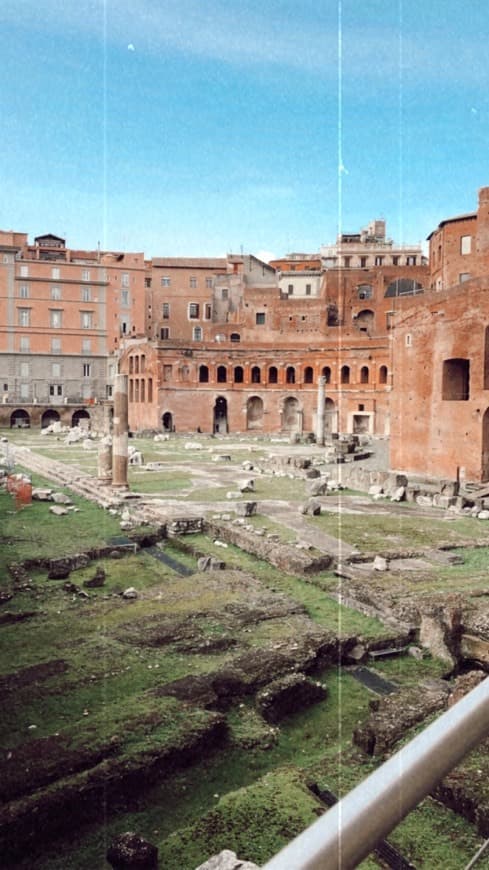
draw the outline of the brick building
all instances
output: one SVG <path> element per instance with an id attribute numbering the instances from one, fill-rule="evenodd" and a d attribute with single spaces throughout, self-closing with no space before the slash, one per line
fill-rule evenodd
<path id="1" fill-rule="evenodd" d="M 145 341 L 131 343 L 121 355 L 121 370 L 129 375 L 129 418 L 132 429 L 156 428 L 184 432 L 219 432 L 308 433 L 316 430 L 319 377 L 325 377 L 324 395 L 326 430 L 388 435 L 390 430 L 390 394 L 392 387 L 392 363 L 391 320 L 397 310 L 403 308 L 413 295 L 421 294 L 429 276 L 419 248 L 406 248 L 400 262 L 389 260 L 375 266 L 372 237 L 367 235 L 363 243 L 372 267 L 335 265 L 321 268 L 317 256 L 295 255 L 276 262 L 278 270 L 250 256 L 229 256 L 224 260 L 153 260 L 147 304 L 152 326 Z M 392 243 L 380 238 L 381 250 L 393 250 Z"/>
<path id="2" fill-rule="evenodd" d="M 395 389 L 392 396 L 391 461 L 393 468 L 426 475 L 481 481 L 489 480 L 489 188 L 481 188 L 477 212 L 444 220 L 430 236 L 430 291 L 416 300 L 416 304 L 396 315 L 393 348 L 393 363 L 395 374 Z"/>
<path id="3" fill-rule="evenodd" d="M 2 390 L 2 422 L 15 420 L 27 424 L 39 406 L 45 406 L 43 425 L 60 416 L 56 406 L 68 405 L 80 419 L 89 415 L 88 406 L 111 395 L 111 358 L 125 336 L 144 335 L 144 288 L 145 266 L 143 254 L 72 250 L 67 248 L 64 239 L 51 234 L 37 237 L 31 246 L 25 233 L 0 232 L 0 386 Z"/>

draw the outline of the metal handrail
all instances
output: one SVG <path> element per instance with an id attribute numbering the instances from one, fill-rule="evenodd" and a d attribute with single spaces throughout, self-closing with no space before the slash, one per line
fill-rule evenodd
<path id="1" fill-rule="evenodd" d="M 351 870 L 370 854 L 378 841 L 385 837 L 435 786 L 469 752 L 489 734 L 489 679 L 486 679 L 425 729 L 268 862 L 262 870 Z"/>

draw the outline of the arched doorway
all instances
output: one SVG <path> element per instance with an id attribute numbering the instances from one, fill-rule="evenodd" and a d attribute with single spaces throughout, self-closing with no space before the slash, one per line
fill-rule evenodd
<path id="1" fill-rule="evenodd" d="M 253 396 L 248 399 L 247 404 L 247 429 L 255 429 L 262 428 L 263 424 L 263 400 L 257 396 Z"/>
<path id="2" fill-rule="evenodd" d="M 301 422 L 301 414 L 298 399 L 294 397 L 289 397 L 284 401 L 283 412 L 283 422 L 282 426 L 283 430 L 290 433 L 301 432 L 302 427 Z"/>
<path id="3" fill-rule="evenodd" d="M 485 412 L 482 419 L 482 444 L 481 467 L 481 481 L 489 481 L 489 407 Z"/>
<path id="4" fill-rule="evenodd" d="M 334 401 L 329 398 L 325 398 L 325 425 L 324 427 L 325 435 L 329 435 L 338 432 L 337 411 L 336 406 Z"/>
<path id="5" fill-rule="evenodd" d="M 73 413 L 71 423 L 72 428 L 78 426 L 83 429 L 88 430 L 90 426 L 90 416 L 88 412 L 84 409 L 79 409 Z"/>
<path id="6" fill-rule="evenodd" d="M 173 432 L 173 418 L 171 412 L 165 412 L 162 416 L 162 427 L 165 432 Z"/>
<path id="7" fill-rule="evenodd" d="M 219 434 L 225 434 L 228 432 L 227 409 L 227 401 L 223 396 L 218 396 L 214 405 L 213 428 L 214 433 Z"/>
<path id="8" fill-rule="evenodd" d="M 56 422 L 60 422 L 60 416 L 58 412 L 52 409 L 47 409 L 43 414 L 41 420 L 41 428 L 46 428 Z"/>
<path id="9" fill-rule="evenodd" d="M 10 428 L 30 428 L 30 418 L 28 413 L 23 409 L 17 409 L 11 414 L 10 421 Z"/>

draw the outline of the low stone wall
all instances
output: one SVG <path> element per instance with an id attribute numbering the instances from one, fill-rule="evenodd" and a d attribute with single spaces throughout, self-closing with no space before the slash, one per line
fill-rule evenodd
<path id="1" fill-rule="evenodd" d="M 226 543 L 230 543 L 249 553 L 258 557 L 289 574 L 310 574 L 329 569 L 333 562 L 333 556 L 326 554 L 314 554 L 306 550 L 300 550 L 284 544 L 278 544 L 254 535 L 241 526 L 207 521 L 205 525 L 205 533 Z"/>

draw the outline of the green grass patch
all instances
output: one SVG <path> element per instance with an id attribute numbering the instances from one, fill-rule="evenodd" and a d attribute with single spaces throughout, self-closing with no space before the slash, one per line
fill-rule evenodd
<path id="1" fill-rule="evenodd" d="M 309 522 L 326 533 L 333 535 L 356 547 L 361 551 L 379 551 L 391 550 L 402 547 L 412 549 L 437 546 L 442 543 L 462 543 L 467 540 L 478 540 L 485 537 L 489 541 L 489 532 L 482 527 L 481 523 L 469 518 L 462 518 L 448 521 L 427 517 L 422 518 L 410 514 L 410 508 L 406 505 L 405 513 L 397 515 L 390 514 L 354 513 L 324 513 L 317 517 L 310 517 Z"/>

